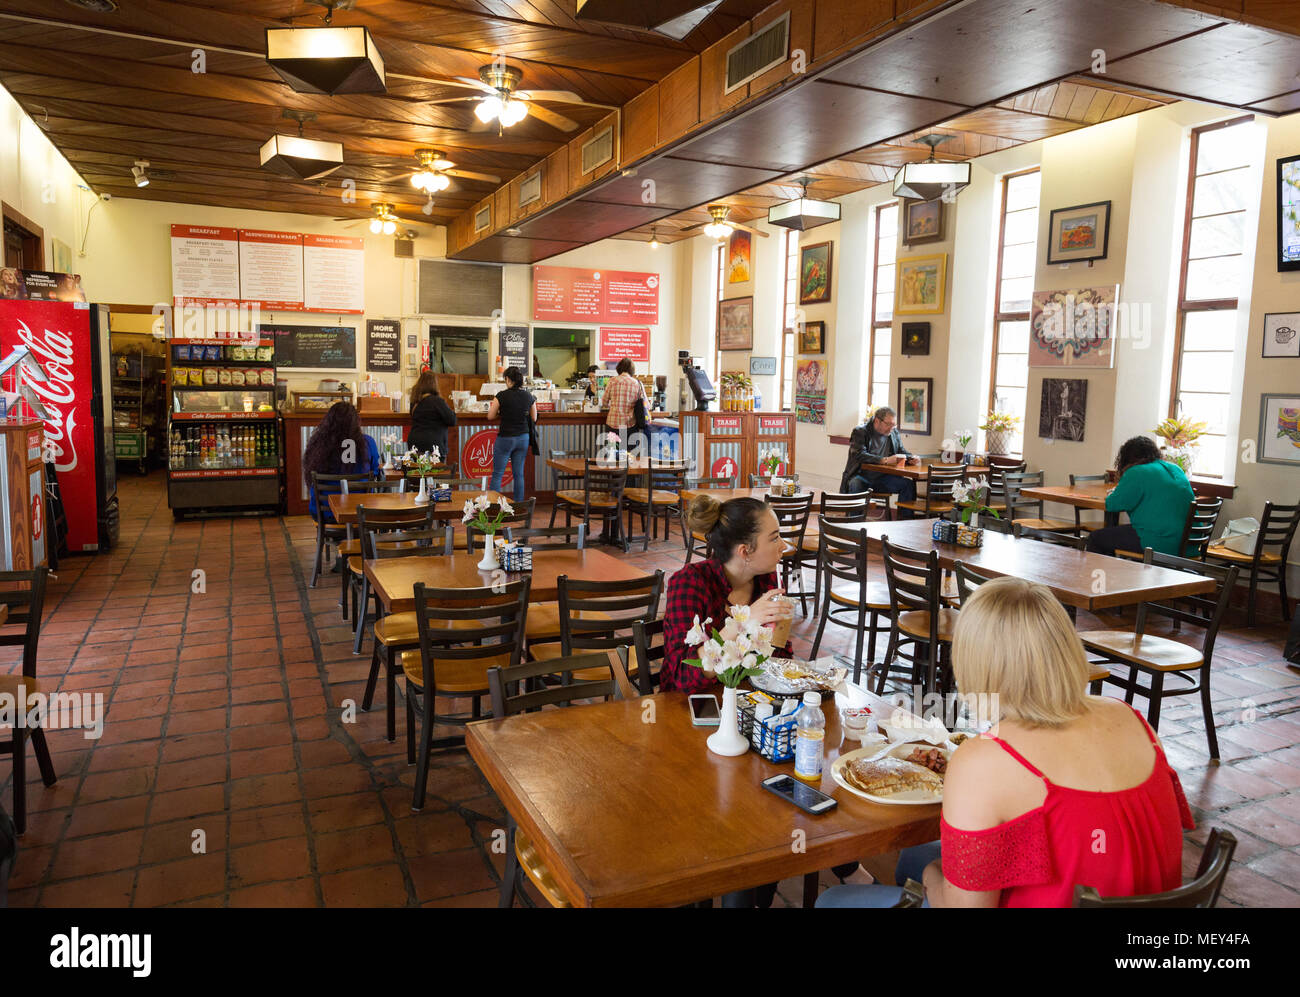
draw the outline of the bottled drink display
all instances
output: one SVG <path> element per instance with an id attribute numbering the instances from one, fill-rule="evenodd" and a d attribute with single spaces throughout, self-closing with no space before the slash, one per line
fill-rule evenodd
<path id="1" fill-rule="evenodd" d="M 277 467 L 279 457 L 275 426 L 267 424 L 241 423 L 196 423 L 185 425 L 173 423 L 170 445 L 170 467 L 174 470 L 236 469 L 271 467 Z"/>

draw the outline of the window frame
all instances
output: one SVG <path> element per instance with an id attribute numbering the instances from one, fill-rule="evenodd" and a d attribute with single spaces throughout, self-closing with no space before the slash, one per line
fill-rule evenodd
<path id="1" fill-rule="evenodd" d="M 1041 166 L 1030 167 L 1005 174 L 1001 177 L 998 237 L 995 254 L 996 263 L 993 290 L 993 309 L 991 347 L 989 357 L 989 382 L 986 413 L 996 411 L 1000 335 L 1000 327 L 1003 322 L 1030 322 L 1032 315 L 1032 301 L 1030 311 L 1018 312 L 1006 312 L 1002 311 L 1001 290 L 1005 249 L 1005 239 L 1009 184 L 1014 179 L 1036 173 L 1041 174 Z M 1029 410 L 1028 386 L 1026 386 L 1025 418 L 1027 422 Z M 1037 210 L 1041 222 L 1041 188 Z M 1019 454 L 1024 450 L 1023 426 Z M 1037 259 L 1037 232 L 1035 238 L 1035 259 Z"/>
<path id="2" fill-rule="evenodd" d="M 873 402 L 871 395 L 875 378 L 876 346 L 877 334 L 881 329 L 888 330 L 891 337 L 891 360 L 892 356 L 892 334 L 894 321 L 899 317 L 893 312 L 888 320 L 877 320 L 877 302 L 881 239 L 881 218 L 884 212 L 892 208 L 898 212 L 894 237 L 896 246 L 902 221 L 902 199 L 891 199 L 875 206 L 873 214 L 873 242 L 870 286 L 871 290 L 868 318 L 867 361 L 865 384 L 866 396 L 865 406 L 870 406 Z M 886 403 L 892 403 L 892 398 L 887 394 Z M 898 255 L 896 250 L 894 264 L 896 268 Z"/>

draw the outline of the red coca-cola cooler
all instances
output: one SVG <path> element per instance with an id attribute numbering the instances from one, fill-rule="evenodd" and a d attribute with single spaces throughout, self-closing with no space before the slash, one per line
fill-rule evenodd
<path id="1" fill-rule="evenodd" d="M 48 461 L 52 460 L 66 517 L 69 552 L 91 552 L 115 546 L 120 532 L 112 427 L 105 417 L 111 406 L 111 356 L 108 306 L 99 304 L 30 300 L 0 300 L 0 358 L 10 358 L 15 350 L 25 346 L 27 354 L 5 374 L 0 385 L 11 399 L 14 393 L 38 401 L 43 410 Z M 32 411 L 23 400 L 9 407 L 24 413 Z"/>

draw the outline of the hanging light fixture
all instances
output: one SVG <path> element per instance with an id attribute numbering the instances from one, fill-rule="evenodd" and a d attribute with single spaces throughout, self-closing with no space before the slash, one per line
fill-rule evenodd
<path id="1" fill-rule="evenodd" d="M 728 237 L 734 228 L 725 222 L 730 210 L 727 205 L 709 205 L 708 210 L 712 220 L 701 229 L 706 236 L 715 239 L 720 239 Z"/>
<path id="2" fill-rule="evenodd" d="M 956 137 L 952 135 L 930 134 L 920 137 L 917 141 L 930 147 L 930 156 L 925 162 L 908 164 L 900 168 L 894 177 L 893 192 L 895 196 L 924 201 L 933 200 L 941 196 L 948 197 L 954 196 L 970 184 L 971 166 L 969 162 L 948 163 L 935 161 L 935 147 Z"/>
<path id="3" fill-rule="evenodd" d="M 284 110 L 281 116 L 298 121 L 299 132 L 297 136 L 278 134 L 271 137 L 260 149 L 260 163 L 262 168 L 300 180 L 318 179 L 336 170 L 343 164 L 343 148 L 341 143 L 305 139 L 302 134 L 304 124 L 317 118 L 314 113 L 291 110 Z"/>
<path id="4" fill-rule="evenodd" d="M 652 237 L 649 243 L 649 247 L 653 250 L 656 250 L 660 247 L 660 243 L 657 238 L 657 228 L 652 225 Z"/>
<path id="5" fill-rule="evenodd" d="M 440 171 L 452 168 L 455 164 L 436 151 L 429 149 L 420 149 L 415 152 L 419 163 L 419 169 L 411 175 L 411 183 L 417 189 L 430 195 L 447 190 L 451 185 L 451 178 Z"/>
<path id="6" fill-rule="evenodd" d="M 807 190 L 812 181 L 812 177 L 804 176 L 795 181 L 803 188 L 800 197 L 774 206 L 768 210 L 768 223 L 799 231 L 803 231 L 840 220 L 841 208 L 839 202 L 814 200 L 807 197 Z"/>
<path id="7" fill-rule="evenodd" d="M 332 27 L 332 14 L 335 9 L 352 9 L 355 0 L 308 0 L 326 8 L 325 27 L 311 28 L 266 28 L 267 62 L 288 85 L 297 92 L 323 94 L 386 93 L 384 63 L 366 27 Z"/>
<path id="8" fill-rule="evenodd" d="M 381 202 L 375 205 L 376 216 L 369 221 L 369 230 L 374 234 L 393 235 L 397 227 L 397 218 L 392 214 L 393 208 L 392 203 Z"/>
<path id="9" fill-rule="evenodd" d="M 502 127 L 509 127 L 522 121 L 529 113 L 527 102 L 512 96 L 522 78 L 522 73 L 518 68 L 494 63 L 480 68 L 479 75 L 482 82 L 496 91 L 485 96 L 475 107 L 475 115 L 484 125 L 496 119 Z"/>

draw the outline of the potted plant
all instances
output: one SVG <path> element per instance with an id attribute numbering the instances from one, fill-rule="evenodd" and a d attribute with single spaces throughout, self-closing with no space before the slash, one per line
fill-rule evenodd
<path id="1" fill-rule="evenodd" d="M 986 513 L 996 518 L 1001 518 L 997 512 L 985 504 L 989 493 L 989 483 L 986 477 L 978 477 L 965 482 L 957 482 L 953 487 L 952 493 L 955 506 L 954 513 L 959 521 L 978 529 L 980 516 Z"/>
<path id="2" fill-rule="evenodd" d="M 1165 419 L 1152 432 L 1164 442 L 1164 459 L 1179 466 L 1190 479 L 1199 446 L 1199 440 L 1205 433 L 1208 427 L 1207 423 L 1194 421 L 1187 417 Z"/>
<path id="3" fill-rule="evenodd" d="M 986 447 L 988 454 L 1004 454 L 1008 453 L 1012 435 L 1020 421 L 1020 417 L 1006 412 L 1000 412 L 995 410 L 988 413 L 983 423 L 978 428 L 986 432 Z"/>
<path id="4" fill-rule="evenodd" d="M 503 494 L 499 497 L 498 510 L 494 517 L 488 512 L 493 503 L 486 494 L 481 494 L 471 500 L 467 500 L 463 509 L 462 522 L 485 534 L 484 554 L 477 566 L 485 571 L 500 567 L 496 556 L 495 535 L 504 519 L 513 513 L 513 508 Z"/>
<path id="5" fill-rule="evenodd" d="M 749 748 L 749 741 L 740 734 L 738 721 L 737 688 L 742 681 L 763 671 L 762 665 L 773 654 L 772 627 L 755 624 L 750 618 L 750 607 L 746 605 L 728 606 L 728 618 L 721 630 L 708 628 L 712 618 L 706 618 L 702 623 L 697 615 L 685 639 L 686 646 L 699 646 L 699 657 L 684 662 L 717 677 L 724 689 L 719 728 L 707 741 L 709 749 L 718 755 L 733 756 L 744 754 Z"/>
<path id="6" fill-rule="evenodd" d="M 758 467 L 761 474 L 770 478 L 774 478 L 784 459 L 784 455 L 773 447 L 760 451 L 758 459 Z"/>
<path id="7" fill-rule="evenodd" d="M 427 477 L 440 462 L 440 455 L 437 448 L 433 447 L 429 451 L 422 453 L 413 448 L 404 456 L 404 462 L 408 473 L 412 471 L 419 476 L 419 491 L 414 500 L 415 504 L 420 505 L 428 504 L 430 499 L 427 484 Z"/>

